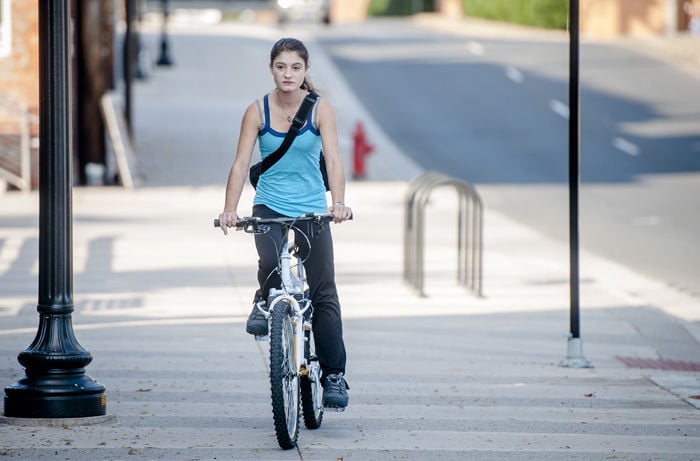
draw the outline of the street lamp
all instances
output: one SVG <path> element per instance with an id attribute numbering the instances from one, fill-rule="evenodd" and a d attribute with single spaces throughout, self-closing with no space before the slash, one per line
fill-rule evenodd
<path id="1" fill-rule="evenodd" d="M 85 368 L 92 360 L 91 354 L 80 345 L 74 334 L 71 315 L 74 310 L 72 295 L 72 196 L 71 151 L 72 143 L 70 91 L 70 39 L 69 2 L 57 0 L 39 0 L 40 147 L 39 280 L 37 310 L 39 314 L 39 325 L 35 339 L 28 348 L 19 354 L 18 360 L 25 369 L 26 376 L 16 383 L 5 388 L 4 415 L 8 417 L 35 418 L 74 418 L 106 415 L 105 387 L 85 374 Z"/>
<path id="2" fill-rule="evenodd" d="M 569 54 L 570 58 L 569 67 L 569 104 L 570 108 L 569 125 L 569 219 L 570 261 L 570 332 L 567 341 L 567 356 L 560 362 L 561 366 L 575 368 L 589 368 L 593 365 L 583 354 L 580 333 L 580 316 L 579 231 L 579 201 L 580 179 L 580 90 L 579 67 L 580 31 L 579 22 L 579 0 L 569 0 L 569 21 L 570 41 Z"/>
<path id="3" fill-rule="evenodd" d="M 169 16 L 168 5 L 168 0 L 162 0 L 163 19 L 161 35 L 160 51 L 160 55 L 157 61 L 157 65 L 162 66 L 171 66 L 173 62 L 170 56 L 167 35 L 167 24 Z"/>

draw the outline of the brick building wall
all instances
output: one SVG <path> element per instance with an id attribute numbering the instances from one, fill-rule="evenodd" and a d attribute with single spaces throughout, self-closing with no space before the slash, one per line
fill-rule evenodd
<path id="1" fill-rule="evenodd" d="M 39 96 L 38 21 L 38 0 L 0 0 L 3 3 L 8 2 L 11 18 L 11 32 L 9 37 L 3 37 L 3 40 L 9 40 L 9 54 L 0 57 L 0 95 L 23 102 L 32 112 L 38 113 Z"/>
<path id="2" fill-rule="evenodd" d="M 6 187 L 6 182 L 13 186 L 24 189 L 38 187 L 38 138 L 39 132 L 38 117 L 39 111 L 38 0 L 0 0 L 0 166 L 0 194 Z"/>
<path id="3" fill-rule="evenodd" d="M 669 19 L 667 12 L 667 0 L 580 0 L 581 33 L 588 36 L 601 37 L 651 35 L 660 35 L 666 32 L 667 23 Z"/>
<path id="4" fill-rule="evenodd" d="M 4 186 L 1 182 L 7 174 L 22 175 L 24 169 L 21 163 L 26 147 L 21 135 L 23 119 L 20 113 L 26 109 L 33 115 L 30 129 L 31 183 L 32 189 L 38 187 L 39 85 L 39 0 L 0 0 L 0 23 L 8 19 L 11 25 L 11 34 L 0 34 L 0 170 L 0 193 Z M 113 78 L 112 52 L 113 30 L 116 0 L 60 0 L 69 2 L 71 7 L 72 41 L 71 67 L 72 77 L 73 154 L 77 169 L 74 179 L 84 181 L 84 168 L 87 163 L 105 163 L 106 151 L 103 126 L 99 104 L 101 95 L 111 87 Z"/>

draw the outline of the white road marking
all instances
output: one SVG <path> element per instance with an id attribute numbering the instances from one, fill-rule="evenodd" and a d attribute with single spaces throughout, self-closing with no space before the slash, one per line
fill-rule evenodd
<path id="1" fill-rule="evenodd" d="M 640 150 L 638 146 L 620 137 L 616 137 L 613 141 L 613 146 L 623 152 L 631 156 L 635 156 L 635 157 L 640 155 Z"/>
<path id="2" fill-rule="evenodd" d="M 8 237 L 5 241 L 4 245 L 0 245 L 0 276 L 2 276 L 6 273 L 17 258 L 18 258 L 20 251 L 25 239 L 19 238 Z"/>
<path id="3" fill-rule="evenodd" d="M 467 49 L 473 54 L 478 56 L 482 56 L 484 53 L 484 46 L 479 43 L 474 41 L 470 41 L 466 43 L 466 45 Z"/>
<path id="4" fill-rule="evenodd" d="M 522 83 L 524 79 L 524 77 L 522 73 L 516 68 L 512 66 L 507 66 L 505 69 L 506 76 L 513 81 L 517 83 Z"/>
<path id="5" fill-rule="evenodd" d="M 135 320 L 129 321 L 101 322 L 88 324 L 86 323 L 73 325 L 75 330 L 91 330 L 113 328 L 128 328 L 171 325 L 210 324 L 242 323 L 247 318 L 243 316 L 224 316 L 220 317 L 184 318 L 153 319 Z M 28 328 L 0 329 L 0 335 L 27 334 L 36 332 L 36 327 Z"/>
<path id="6" fill-rule="evenodd" d="M 550 109 L 562 117 L 568 119 L 570 114 L 570 110 L 568 105 L 560 101 L 556 100 L 551 100 L 549 104 Z"/>

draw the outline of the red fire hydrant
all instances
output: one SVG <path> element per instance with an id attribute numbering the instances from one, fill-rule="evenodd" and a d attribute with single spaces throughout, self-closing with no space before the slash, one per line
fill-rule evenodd
<path id="1" fill-rule="evenodd" d="M 365 157 L 371 153 L 375 148 L 367 142 L 365 134 L 364 128 L 361 122 L 357 122 L 353 135 L 353 166 L 352 175 L 354 179 L 363 179 L 366 174 L 366 164 Z"/>

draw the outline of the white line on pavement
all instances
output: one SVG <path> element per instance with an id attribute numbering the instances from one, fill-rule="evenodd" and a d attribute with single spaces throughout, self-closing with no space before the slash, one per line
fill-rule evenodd
<path id="1" fill-rule="evenodd" d="M 480 56 L 484 55 L 484 46 L 479 43 L 474 41 L 470 41 L 465 44 L 468 50 L 468 51 L 475 55 Z"/>
<path id="2" fill-rule="evenodd" d="M 182 325 L 203 324 L 241 323 L 247 319 L 243 316 L 224 316 L 220 317 L 192 318 L 177 318 L 155 319 L 124 321 L 104 322 L 85 324 L 74 324 L 74 330 L 90 330 L 110 328 L 122 328 L 126 327 L 131 328 L 135 327 L 150 326 Z M 0 330 L 0 335 L 23 334 L 28 334 L 36 332 L 36 328 L 16 328 L 14 329 Z"/>
<path id="3" fill-rule="evenodd" d="M 570 111 L 568 105 L 558 100 L 551 100 L 549 104 L 550 109 L 565 119 L 569 118 Z"/>
<path id="4" fill-rule="evenodd" d="M 631 156 L 635 156 L 635 157 L 640 155 L 640 150 L 638 146 L 630 142 L 623 138 L 619 137 L 615 137 L 613 141 L 613 146 L 623 152 Z"/>
<path id="5" fill-rule="evenodd" d="M 513 81 L 517 83 L 522 83 L 524 79 L 524 77 L 522 73 L 516 68 L 512 66 L 506 66 L 505 71 L 507 77 Z"/>

